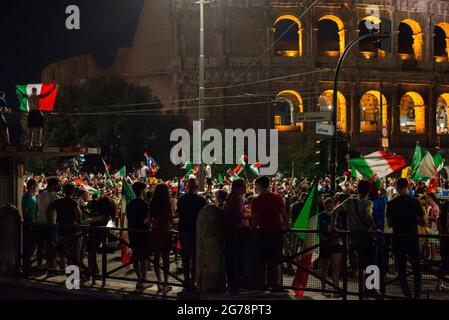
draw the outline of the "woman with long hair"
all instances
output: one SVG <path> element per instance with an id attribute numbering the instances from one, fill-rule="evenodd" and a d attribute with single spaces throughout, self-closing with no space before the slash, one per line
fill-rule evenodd
<path id="1" fill-rule="evenodd" d="M 166 184 L 159 184 L 155 187 L 149 207 L 149 219 L 150 223 L 151 239 L 154 255 L 154 269 L 158 282 L 158 290 L 168 291 L 169 255 L 171 248 L 171 236 L 172 212 L 172 207 L 169 189 Z M 160 267 L 159 263 L 162 256 L 164 279 L 163 285 L 161 285 Z"/>
<path id="2" fill-rule="evenodd" d="M 224 211 L 226 232 L 226 263 L 228 286 L 231 288 L 235 288 L 241 283 L 240 279 L 243 272 L 243 267 L 242 263 L 244 250 L 242 246 L 242 227 L 244 227 L 244 219 L 250 218 L 250 214 L 246 209 L 244 203 L 243 196 L 246 192 L 246 182 L 242 179 L 237 179 L 232 182 L 231 191 L 224 204 L 223 211 Z"/>

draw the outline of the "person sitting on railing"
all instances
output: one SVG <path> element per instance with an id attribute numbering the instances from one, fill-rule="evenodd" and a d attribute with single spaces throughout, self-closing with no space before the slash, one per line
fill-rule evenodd
<path id="1" fill-rule="evenodd" d="M 142 290 L 144 286 L 144 282 L 146 281 L 147 259 L 150 253 L 150 240 L 147 232 L 143 232 L 144 231 L 148 231 L 148 221 L 149 207 L 145 197 L 146 187 L 145 183 L 138 181 L 133 184 L 132 188 L 136 198 L 128 203 L 126 209 L 126 215 L 128 222 L 128 229 L 142 230 L 142 232 L 137 232 L 130 231 L 128 235 L 131 249 L 132 251 L 132 258 L 133 266 L 137 276 L 136 290 Z"/>
<path id="2" fill-rule="evenodd" d="M 169 256 L 172 245 L 171 240 L 172 210 L 169 188 L 166 184 L 162 183 L 156 186 L 149 206 L 149 218 L 151 234 L 151 242 L 154 255 L 154 269 L 158 282 L 158 291 L 162 291 L 165 295 L 170 290 L 168 283 L 169 269 L 170 265 Z M 161 286 L 160 265 L 160 258 L 162 258 L 164 279 L 163 283 Z"/>
<path id="3" fill-rule="evenodd" d="M 60 268 L 64 271 L 66 266 L 65 259 L 67 259 L 68 265 L 73 265 L 80 266 L 80 254 L 81 234 L 78 226 L 81 220 L 81 210 L 77 202 L 73 199 L 75 192 L 75 185 L 68 183 L 63 186 L 64 198 L 58 199 L 50 204 L 47 209 L 47 214 L 50 215 L 54 209 L 56 213 L 56 223 L 64 226 L 57 227 L 58 241 L 58 247 L 60 262 Z"/>
<path id="4" fill-rule="evenodd" d="M 413 272 L 415 298 L 419 298 L 421 294 L 421 276 L 419 260 L 418 224 L 424 226 L 425 224 L 423 211 L 418 200 L 414 199 L 409 196 L 408 183 L 407 179 L 401 178 L 396 181 L 396 186 L 399 196 L 387 203 L 387 222 L 388 226 L 393 228 L 393 235 L 396 234 L 400 236 L 393 237 L 392 242 L 393 251 L 395 256 L 395 263 L 399 278 L 400 283 L 403 293 L 407 298 L 411 298 L 411 295 L 406 275 L 407 256 L 410 261 Z"/>

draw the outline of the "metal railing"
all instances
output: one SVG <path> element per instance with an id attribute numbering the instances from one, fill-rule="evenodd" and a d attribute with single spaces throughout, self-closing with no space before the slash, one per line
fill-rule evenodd
<path id="1" fill-rule="evenodd" d="M 442 257 L 438 249 L 443 241 L 449 241 L 449 235 L 403 235 L 383 233 L 371 233 L 363 234 L 364 239 L 370 239 L 363 245 L 375 255 L 370 258 L 380 273 L 373 275 L 381 278 L 372 280 L 379 283 L 379 289 L 366 288 L 366 281 L 370 274 L 365 275 L 366 267 L 360 260 L 367 253 L 357 247 L 356 241 L 358 234 L 345 231 L 336 231 L 331 234 L 335 246 L 332 253 L 339 255 L 339 283 L 333 283 L 327 273 L 323 276 L 322 268 L 324 250 L 326 245 L 325 241 L 314 241 L 308 246 L 298 237 L 299 233 L 303 235 L 312 235 L 318 239 L 323 233 L 317 230 L 286 229 L 282 241 L 282 255 L 275 263 L 279 270 L 278 289 L 307 292 L 307 295 L 326 294 L 333 294 L 345 300 L 355 298 L 363 299 L 368 297 L 378 299 L 411 299 L 411 296 L 404 294 L 403 286 L 419 274 L 422 279 L 420 284 L 421 298 L 449 300 L 449 290 L 436 290 L 441 284 L 449 286 L 449 279 L 446 275 L 449 271 L 447 257 Z M 131 271 L 126 269 L 132 264 L 131 260 L 125 263 L 119 260 L 118 247 L 108 250 L 108 243 L 114 242 L 123 247 L 132 249 L 130 243 L 122 237 L 123 233 L 139 233 L 152 234 L 148 231 L 122 228 L 99 227 L 78 225 L 73 226 L 38 223 L 23 223 L 22 228 L 23 249 L 21 253 L 22 270 L 25 270 L 25 262 L 31 255 L 35 258 L 29 262 L 33 267 L 36 263 L 35 246 L 39 230 L 53 230 L 55 242 L 46 247 L 58 251 L 74 238 L 85 240 L 89 237 L 99 239 L 99 245 L 89 249 L 95 251 L 95 259 L 101 256 L 101 267 L 98 273 L 85 271 L 83 275 L 91 279 L 93 286 L 99 279 L 104 288 L 107 284 L 107 280 L 115 280 L 137 282 Z M 266 262 L 257 255 L 262 250 L 257 245 L 259 240 L 258 231 L 250 228 L 242 228 L 238 233 L 246 235 L 240 238 L 240 244 L 232 249 L 235 254 L 243 257 L 240 263 L 243 271 L 238 275 L 241 287 L 248 289 L 255 287 L 253 282 L 248 284 L 260 270 L 251 270 L 252 266 L 266 266 Z M 182 288 L 186 287 L 182 274 L 182 268 L 178 268 L 180 252 L 177 245 L 179 237 L 177 231 L 172 231 L 172 246 L 170 258 L 171 269 L 167 285 Z M 411 264 L 410 258 L 396 247 L 402 243 L 414 243 L 418 245 L 418 260 Z M 75 228 L 72 237 L 57 237 L 58 231 L 68 227 Z M 404 273 L 401 277 L 397 272 L 395 266 L 404 255 L 406 259 Z M 430 260 L 423 259 L 421 249 L 431 247 L 436 250 Z M 299 272 L 309 280 L 302 285 L 293 284 Z M 144 283 L 160 285 L 164 283 L 150 278 Z M 149 258 L 150 264 L 158 263 L 161 271 L 160 261 Z M 63 274 L 66 270 L 56 270 L 40 269 Z M 302 261 L 305 256 L 311 257 L 309 264 Z M 330 262 L 330 272 L 336 265 Z M 414 272 L 413 267 L 419 270 Z M 266 273 L 265 269 L 261 272 Z"/>

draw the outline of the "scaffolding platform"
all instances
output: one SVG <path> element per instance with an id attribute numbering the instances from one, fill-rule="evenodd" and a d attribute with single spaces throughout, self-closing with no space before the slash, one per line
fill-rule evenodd
<path id="1" fill-rule="evenodd" d="M 23 159 L 37 158 L 60 157 L 72 157 L 82 155 L 100 155 L 101 151 L 101 148 L 79 147 L 62 147 L 44 146 L 40 147 L 13 146 L 0 149 L 0 158 Z"/>
<path id="2" fill-rule="evenodd" d="M 30 159 L 47 158 L 73 157 L 81 155 L 100 155 L 101 152 L 101 148 L 79 147 L 64 147 L 46 146 L 38 147 L 16 146 L 9 146 L 11 147 L 0 148 L 0 206 L 9 203 L 19 208 L 20 201 L 23 194 L 24 174 L 24 165 L 25 161 Z"/>

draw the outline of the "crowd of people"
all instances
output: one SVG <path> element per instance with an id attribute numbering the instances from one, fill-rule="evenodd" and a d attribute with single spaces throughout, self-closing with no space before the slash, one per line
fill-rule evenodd
<path id="1" fill-rule="evenodd" d="M 249 274 L 244 265 L 246 258 L 245 244 L 252 241 L 259 264 L 256 269 L 257 289 L 283 290 L 280 279 L 281 267 L 287 272 L 293 268 L 291 263 L 280 263 L 282 255 L 294 255 L 301 250 L 301 241 L 292 233 L 287 232 L 295 223 L 314 182 L 310 179 L 257 177 L 251 184 L 248 180 L 224 177 L 220 180 L 207 178 L 205 190 L 199 190 L 198 182 L 194 174 L 166 181 L 156 179 L 139 169 L 135 174 L 120 178 L 97 174 L 80 174 L 76 176 L 60 172 L 53 178 L 25 176 L 26 185 L 22 203 L 22 214 L 25 222 L 45 222 L 46 225 L 26 234 L 24 250 L 24 268 L 31 268 L 31 257 L 35 252 L 40 266 L 45 258 L 49 269 L 64 268 L 66 263 L 78 265 L 89 274 L 98 275 L 96 255 L 103 236 L 101 230 L 82 233 L 78 225 L 106 226 L 112 222 L 112 226 L 127 227 L 132 257 L 132 263 L 138 279 L 136 289 L 143 290 L 147 279 L 148 259 L 152 257 L 159 290 L 169 291 L 170 254 L 179 238 L 185 289 L 194 290 L 196 282 L 196 221 L 201 210 L 208 205 L 215 205 L 223 211 L 225 219 L 226 249 L 226 272 L 228 289 L 234 289 L 246 283 L 244 277 Z M 420 238 L 416 235 L 449 235 L 448 222 L 449 202 L 444 200 L 448 189 L 446 184 L 441 187 L 437 195 L 426 190 L 425 182 L 413 183 L 407 179 L 385 179 L 380 183 L 344 177 L 339 181 L 335 191 L 331 191 L 330 179 L 324 178 L 318 181 L 318 201 L 319 211 L 317 228 L 320 237 L 318 264 L 322 278 L 326 279 L 331 269 L 331 281 L 338 286 L 341 274 L 343 251 L 342 231 L 350 231 L 348 256 L 354 274 L 362 285 L 364 267 L 380 263 L 385 273 L 392 272 L 389 261 L 393 258 L 404 296 L 412 297 L 405 275 L 408 259 L 414 272 L 414 297 L 421 295 L 421 265 L 441 259 L 441 274 L 448 272 L 449 256 L 448 239 Z M 131 185 L 135 198 L 123 205 L 124 183 Z M 437 290 L 445 289 L 444 283 L 440 281 Z M 248 230 L 255 230 L 249 238 L 245 235 Z M 54 223 L 64 225 L 55 230 Z M 322 280 L 322 288 L 326 290 L 326 284 Z M 83 263 L 87 255 L 88 266 Z M 91 188 L 99 193 L 90 193 Z"/>

